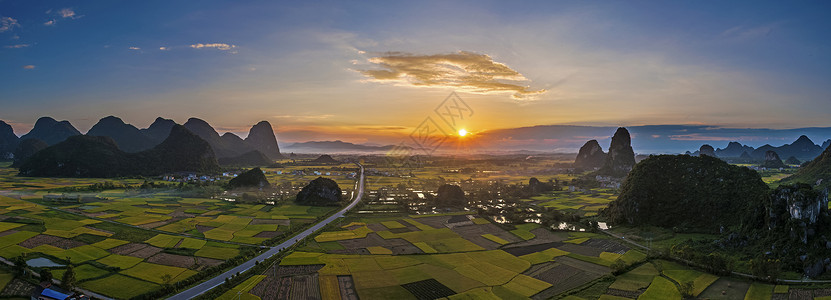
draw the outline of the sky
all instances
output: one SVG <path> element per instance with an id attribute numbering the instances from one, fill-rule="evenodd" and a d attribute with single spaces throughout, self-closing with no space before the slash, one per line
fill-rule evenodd
<path id="1" fill-rule="evenodd" d="M 428 118 L 440 119 L 437 107 L 453 92 L 467 105 L 469 115 L 451 128 L 465 128 L 474 135 L 501 129 L 541 125 L 633 126 L 644 125 L 705 125 L 716 128 L 781 128 L 828 127 L 831 108 L 831 4 L 826 1 L 732 1 L 728 3 L 692 1 L 366 1 L 357 2 L 209 1 L 0 1 L 0 119 L 12 125 L 19 136 L 27 132 L 40 115 L 70 121 L 83 133 L 104 116 L 115 115 L 143 129 L 159 116 L 182 122 L 193 116 L 209 121 L 219 132 L 232 131 L 244 137 L 249 127 L 263 119 L 272 122 L 282 142 L 338 139 L 358 143 L 388 144 L 406 138 Z"/>

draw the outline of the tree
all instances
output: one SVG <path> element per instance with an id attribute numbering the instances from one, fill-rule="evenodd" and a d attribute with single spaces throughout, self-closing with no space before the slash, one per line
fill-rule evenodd
<path id="1" fill-rule="evenodd" d="M 624 272 L 628 266 L 627 265 L 623 260 L 619 259 L 618 259 L 613 262 L 611 266 L 612 272 L 614 275 L 618 275 Z"/>
<path id="2" fill-rule="evenodd" d="M 12 259 L 12 261 L 14 265 L 14 270 L 16 275 L 18 276 L 22 276 L 26 274 L 26 266 L 27 266 L 25 257 L 25 253 L 22 254 Z"/>
<path id="3" fill-rule="evenodd" d="M 772 259 L 761 256 L 750 260 L 750 266 L 752 274 L 763 279 L 774 281 L 779 276 L 782 270 L 782 264 L 780 260 L 776 259 Z"/>
<path id="4" fill-rule="evenodd" d="M 678 290 L 683 298 L 690 298 L 694 296 L 693 293 L 693 289 L 694 285 L 692 281 L 686 281 L 684 282 L 679 284 Z"/>
<path id="5" fill-rule="evenodd" d="M 49 269 L 43 268 L 42 268 L 39 273 L 42 283 L 43 281 L 51 283 L 53 278 L 53 274 L 52 273 Z"/>
<path id="6" fill-rule="evenodd" d="M 65 271 L 62 277 L 61 282 L 61 287 L 66 290 L 72 290 L 76 283 L 76 276 L 75 272 L 71 263 L 68 263 Z"/>
<path id="7" fill-rule="evenodd" d="M 443 207 L 455 207 L 459 208 L 464 207 L 467 203 L 464 192 L 458 185 L 454 185 L 444 184 L 437 189 L 436 206 Z"/>

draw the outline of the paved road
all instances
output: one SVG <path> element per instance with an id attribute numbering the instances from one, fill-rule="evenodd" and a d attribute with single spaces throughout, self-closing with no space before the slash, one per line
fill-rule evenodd
<path id="1" fill-rule="evenodd" d="M 335 220 L 342 217 L 348 211 L 358 204 L 361 199 L 364 191 L 364 181 L 365 179 L 363 166 L 359 164 L 361 169 L 359 180 L 357 183 L 357 194 L 352 202 L 340 211 L 291 238 L 285 242 L 271 248 L 262 254 L 200 284 L 173 296 L 167 299 L 173 300 L 184 299 L 191 299 L 219 285 L 224 283 L 225 279 L 229 278 L 237 273 L 241 273 L 253 267 L 257 261 L 262 261 L 276 254 L 280 251 L 293 245 L 301 239 L 308 237 L 323 227 Z"/>

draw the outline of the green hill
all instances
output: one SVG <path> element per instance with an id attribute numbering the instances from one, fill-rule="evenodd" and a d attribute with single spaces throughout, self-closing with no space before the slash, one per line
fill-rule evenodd
<path id="1" fill-rule="evenodd" d="M 627 176 L 622 186 L 620 196 L 602 213 L 615 223 L 624 223 L 634 225 L 651 225 L 676 229 L 680 231 L 707 232 L 718 232 L 722 227 L 727 228 L 734 226 L 758 226 L 764 222 L 764 203 L 769 192 L 768 188 L 756 172 L 748 168 L 731 165 L 719 159 L 708 156 L 695 157 L 686 155 L 661 155 L 649 157 L 638 163 Z"/>
<path id="2" fill-rule="evenodd" d="M 812 185 L 819 185 L 820 188 L 831 188 L 831 147 L 828 147 L 816 158 L 806 163 L 793 175 L 782 180 L 783 183 L 806 183 Z"/>

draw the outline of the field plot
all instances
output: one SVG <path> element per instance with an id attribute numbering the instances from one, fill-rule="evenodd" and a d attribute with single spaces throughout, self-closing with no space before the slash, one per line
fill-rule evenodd
<path id="1" fill-rule="evenodd" d="M 153 195 L 139 197 L 121 197 L 113 196 L 93 202 L 87 202 L 82 205 L 69 206 L 65 208 L 91 217 L 101 218 L 144 228 L 152 228 L 173 233 L 186 234 L 196 237 L 250 244 L 259 244 L 272 237 L 278 236 L 290 226 L 306 224 L 334 209 L 330 207 L 322 207 L 300 206 L 291 204 L 271 205 L 235 203 L 217 199 L 183 198 L 160 193 Z M 162 248 L 171 248 L 182 242 L 181 238 L 163 235 L 148 241 L 151 245 Z M 187 243 L 187 248 L 193 248 L 195 243 L 191 241 Z M 56 232 L 65 235 L 72 235 L 76 232 Z"/>
<path id="2" fill-rule="evenodd" d="M 220 264 L 224 260 L 238 255 L 240 246 L 166 234 L 158 234 L 142 229 L 102 221 L 50 209 L 40 205 L 12 198 L 0 196 L 0 230 L 0 257 L 11 259 L 26 252 L 27 259 L 40 258 L 48 259 L 60 265 L 73 264 L 80 287 L 115 298 L 130 298 L 159 289 L 165 284 L 175 283 L 196 274 L 197 270 Z M 55 277 L 60 278 L 65 269 L 61 267 L 52 270 Z M 101 206 L 86 207 L 92 210 Z"/>
<path id="3" fill-rule="evenodd" d="M 281 261 L 280 267 L 323 265 L 317 272 L 320 281 L 318 285 L 321 295 L 344 295 L 343 280 L 338 281 L 339 289 L 335 290 L 335 278 L 349 278 L 358 296 L 365 299 L 427 299 L 431 297 L 446 297 L 457 298 L 466 295 L 472 295 L 502 298 L 527 298 L 551 289 L 554 285 L 576 287 L 608 273 L 609 269 L 604 266 L 570 259 L 569 264 L 555 263 L 554 259 L 571 253 L 554 247 L 564 243 L 548 243 L 544 247 L 527 246 L 521 255 L 500 250 L 488 250 L 471 241 L 477 238 L 496 246 L 503 244 L 527 241 L 517 235 L 502 229 L 488 222 L 468 222 L 464 225 L 450 224 L 451 216 L 429 216 L 414 218 L 401 218 L 396 220 L 363 218 L 358 222 L 349 223 L 334 231 L 324 232 L 300 249 L 313 252 L 295 251 Z M 390 256 L 386 250 L 394 249 L 394 245 L 411 245 L 421 250 L 419 255 L 410 255 L 394 252 Z M 529 242 L 538 237 L 531 230 L 543 236 L 549 235 L 536 225 L 526 225 L 518 229 L 534 236 L 528 236 Z M 532 273 L 532 264 L 552 263 L 560 267 L 553 271 L 549 268 Z M 573 270 L 562 278 L 556 278 L 559 272 Z M 574 237 L 592 239 L 592 234 Z M 622 254 L 609 253 L 616 259 Z M 595 249 L 596 253 L 606 253 L 601 249 Z M 588 272 L 579 268 L 588 266 Z M 608 261 L 598 256 L 596 260 Z M 367 250 L 362 252 L 354 249 Z"/>
<path id="4" fill-rule="evenodd" d="M 222 299 L 259 299 L 261 298 L 249 293 L 249 291 L 255 287 L 259 283 L 267 276 L 261 275 L 255 275 L 248 279 L 221 295 L 217 300 Z"/>
<path id="5" fill-rule="evenodd" d="M 558 191 L 548 192 L 542 195 L 521 200 L 536 204 L 543 207 L 549 207 L 566 212 L 573 212 L 585 216 L 589 216 L 596 215 L 598 210 L 605 208 L 609 202 L 615 200 L 617 196 L 610 190 L 606 189 L 592 189 L 584 192 L 578 191 Z"/>
<path id="6" fill-rule="evenodd" d="M 11 168 L 4 166 L 0 168 L 0 190 L 12 191 L 29 190 L 44 190 L 68 187 L 84 187 L 92 184 L 110 182 L 119 185 L 130 185 L 134 186 L 141 185 L 143 181 L 142 179 L 110 179 L 88 178 L 55 178 L 25 177 L 17 176 L 18 172 L 17 168 Z"/>
<path id="7" fill-rule="evenodd" d="M 651 299 L 660 300 L 658 299 L 665 300 L 682 299 L 681 295 L 677 289 L 674 283 L 669 280 L 659 276 L 654 277 L 652 282 L 647 289 L 638 299 L 643 299 L 647 300 Z"/>
<path id="8" fill-rule="evenodd" d="M 720 278 L 714 282 L 699 295 L 700 298 L 721 299 L 744 299 L 750 287 L 750 283 L 729 278 Z"/>

